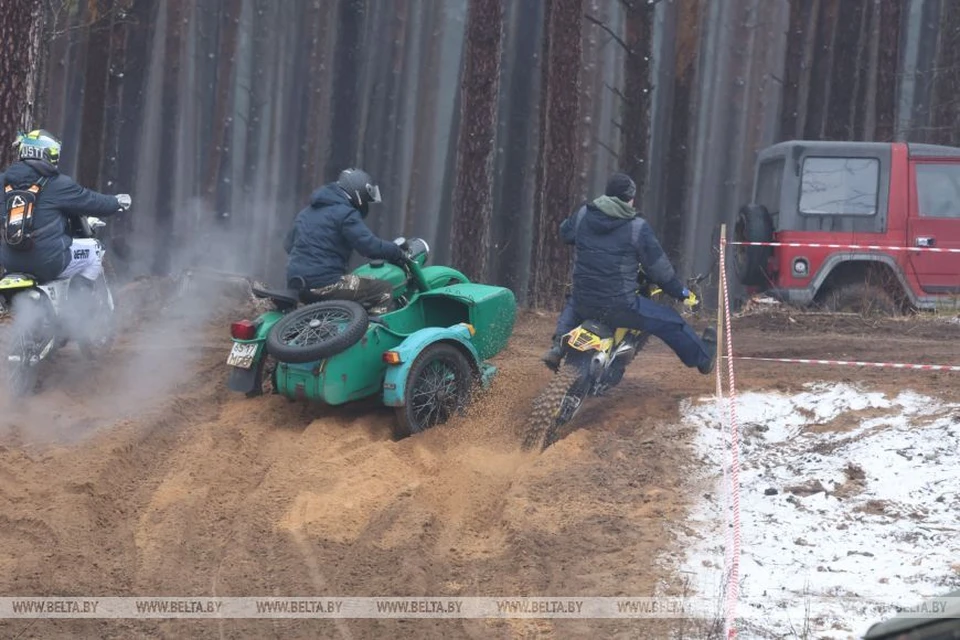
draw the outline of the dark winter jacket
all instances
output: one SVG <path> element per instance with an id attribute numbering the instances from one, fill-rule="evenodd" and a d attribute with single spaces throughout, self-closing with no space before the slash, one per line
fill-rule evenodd
<path id="1" fill-rule="evenodd" d="M 0 177 L 0 185 L 10 184 L 15 188 L 25 188 L 36 182 L 42 176 L 47 176 L 49 180 L 37 197 L 33 223 L 34 247 L 28 252 L 14 251 L 0 241 L 0 261 L 7 272 L 28 272 L 43 282 L 57 277 L 69 264 L 71 257 L 69 248 L 72 242 L 70 234 L 69 216 L 88 215 L 107 218 L 121 210 L 116 196 L 102 194 L 82 187 L 67 175 L 61 173 L 51 165 L 40 161 L 26 160 L 13 163 Z"/>
<path id="2" fill-rule="evenodd" d="M 629 205 L 618 199 L 603 196 L 583 206 L 561 225 L 561 236 L 564 242 L 575 246 L 575 259 L 573 275 L 573 301 L 576 307 L 586 309 L 607 309 L 632 305 L 636 299 L 638 268 L 642 266 L 649 279 L 661 286 L 667 294 L 682 301 L 684 288 L 650 226 Z"/>
<path id="3" fill-rule="evenodd" d="M 372 233 L 365 223 L 361 214 L 349 201 L 346 195 L 334 182 L 318 188 L 311 196 L 311 204 L 298 213 L 291 230 L 284 241 L 284 248 L 289 255 L 287 270 L 288 286 L 294 287 L 293 278 L 302 277 L 308 288 L 318 288 L 334 283 L 346 273 L 347 265 L 353 250 L 370 259 L 384 259 L 395 261 L 402 257 L 402 251 L 395 243 L 382 240 Z"/>

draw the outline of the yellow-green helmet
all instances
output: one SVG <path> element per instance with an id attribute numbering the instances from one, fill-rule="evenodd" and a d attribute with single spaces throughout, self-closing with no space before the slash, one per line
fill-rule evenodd
<path id="1" fill-rule="evenodd" d="M 19 157 L 22 160 L 30 159 L 43 161 L 58 167 L 60 156 L 61 142 L 47 130 L 38 129 L 25 134 L 20 134 L 17 138 L 15 144 L 19 146 Z"/>

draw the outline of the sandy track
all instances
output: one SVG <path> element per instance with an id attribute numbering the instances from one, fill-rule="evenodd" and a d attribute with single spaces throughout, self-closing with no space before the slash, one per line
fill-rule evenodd
<path id="1" fill-rule="evenodd" d="M 682 490 L 691 433 L 676 425 L 680 399 L 713 392 L 713 380 L 686 369 L 657 341 L 610 398 L 584 408 L 575 431 L 542 456 L 518 454 L 514 435 L 547 375 L 537 360 L 553 319 L 524 314 L 509 348 L 496 360 L 503 373 L 467 417 L 441 429 L 395 443 L 390 436 L 392 413 L 367 402 L 331 410 L 271 397 L 249 400 L 226 391 L 223 361 L 228 345 L 223 317 L 194 316 L 174 322 L 154 308 L 161 321 L 136 319 L 117 351 L 105 365 L 92 370 L 67 351 L 49 383 L 27 408 L 5 414 L 0 445 L 0 590 L 4 595 L 225 596 L 653 595 L 661 578 L 680 588 L 673 567 L 675 532 L 682 527 L 688 500 Z M 5 621 L 0 628 L 6 637 L 196 637 L 469 638 L 558 636 L 657 637 L 657 621 L 427 621 L 374 620 L 72 621 Z M 904 338 L 891 329 L 888 340 L 790 331 L 786 320 L 768 317 L 741 321 L 735 344 L 741 353 L 819 354 L 843 348 L 914 359 L 919 349 L 937 349 L 929 357 L 960 360 L 960 348 L 944 343 L 941 336 L 958 328 L 944 324 L 929 336 Z M 814 374 L 898 384 L 891 373 L 739 365 L 742 387 L 797 386 Z M 911 375 L 916 385 L 939 386 L 949 374 Z M 155 344 L 173 336 L 180 346 L 158 361 Z"/>

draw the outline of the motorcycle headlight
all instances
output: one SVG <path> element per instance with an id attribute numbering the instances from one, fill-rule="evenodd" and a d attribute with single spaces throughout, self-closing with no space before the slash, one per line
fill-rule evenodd
<path id="1" fill-rule="evenodd" d="M 412 256 L 417 257 L 424 255 L 424 262 L 426 262 L 429 257 L 430 252 L 430 248 L 427 242 L 420 238 L 412 238 L 409 243 L 409 250 Z"/>

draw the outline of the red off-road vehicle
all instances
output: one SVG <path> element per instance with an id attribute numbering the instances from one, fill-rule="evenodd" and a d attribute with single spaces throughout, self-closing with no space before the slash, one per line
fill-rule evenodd
<path id="1" fill-rule="evenodd" d="M 735 246 L 735 265 L 740 282 L 754 293 L 762 292 L 795 306 L 816 305 L 830 310 L 889 314 L 912 308 L 923 309 L 942 308 L 947 300 L 952 304 L 960 293 L 960 253 L 921 251 L 914 248 L 927 247 L 960 249 L 960 148 L 925 144 L 818 141 L 786 141 L 761 150 L 757 161 L 752 202 L 739 210 L 734 236 L 736 241 L 880 246 L 866 249 L 793 247 Z"/>

